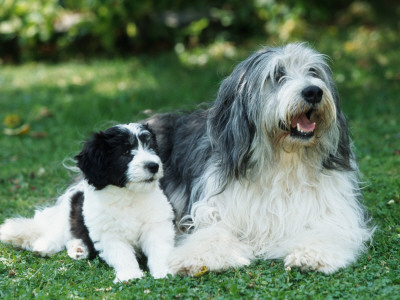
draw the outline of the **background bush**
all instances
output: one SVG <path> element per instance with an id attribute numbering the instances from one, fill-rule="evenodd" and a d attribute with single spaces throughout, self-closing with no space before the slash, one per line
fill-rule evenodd
<path id="1" fill-rule="evenodd" d="M 243 42 L 250 37 L 263 36 L 274 36 L 281 42 L 297 36 L 307 37 L 307 33 L 318 28 L 321 24 L 338 23 L 345 28 L 351 23 L 359 21 L 365 23 L 384 22 L 388 20 L 396 20 L 395 16 L 399 13 L 395 0 L 387 0 L 367 2 L 339 0 L 334 1 L 300 0 L 279 1 L 275 0 L 255 0 L 251 1 L 231 0 L 196 0 L 188 1 L 146 0 L 140 1 L 120 0 L 2 0 L 0 4 L 0 59 L 7 61 L 20 61 L 36 59 L 58 59 L 73 56 L 77 54 L 90 55 L 98 53 L 111 55 L 144 51 L 156 51 L 171 48 L 178 44 L 189 48 L 215 41 Z"/>

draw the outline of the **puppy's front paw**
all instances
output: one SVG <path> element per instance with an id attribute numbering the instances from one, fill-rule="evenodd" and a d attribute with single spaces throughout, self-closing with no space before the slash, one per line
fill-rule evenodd
<path id="1" fill-rule="evenodd" d="M 172 270 L 171 272 L 167 267 L 163 268 L 159 268 L 151 272 L 151 276 L 152 274 L 153 278 L 158 279 L 167 277 L 167 274 L 172 274 Z"/>
<path id="2" fill-rule="evenodd" d="M 143 273 L 140 269 L 136 270 L 128 270 L 120 271 L 116 273 L 116 276 L 113 282 L 116 283 L 120 282 L 124 282 L 128 281 L 132 279 L 137 279 L 142 278 L 144 274 Z"/>

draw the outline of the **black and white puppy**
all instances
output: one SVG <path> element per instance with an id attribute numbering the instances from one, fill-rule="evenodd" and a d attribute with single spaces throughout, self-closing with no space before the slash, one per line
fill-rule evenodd
<path id="1" fill-rule="evenodd" d="M 83 174 L 84 178 L 61 195 L 55 205 L 35 212 L 34 218 L 8 218 L 0 228 L 0 240 L 37 253 L 44 256 L 53 254 L 67 248 L 69 256 L 78 259 L 95 257 L 96 253 L 116 270 L 115 282 L 143 277 L 143 273 L 138 264 L 135 253 L 140 248 L 148 259 L 148 266 L 153 277 L 158 278 L 164 277 L 170 272 L 166 261 L 174 245 L 173 210 L 159 185 L 159 180 L 163 174 L 162 164 L 158 155 L 155 137 L 146 125 L 132 123 L 124 125 L 118 125 L 94 134 L 85 144 L 80 154 L 76 156 L 77 164 Z"/>

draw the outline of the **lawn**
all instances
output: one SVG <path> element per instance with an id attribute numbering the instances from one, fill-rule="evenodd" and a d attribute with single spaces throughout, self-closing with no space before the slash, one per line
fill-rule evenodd
<path id="1" fill-rule="evenodd" d="M 148 273 L 144 279 L 123 284 L 112 284 L 113 270 L 100 260 L 86 261 L 72 261 L 64 251 L 48 259 L 0 243 L 0 298 L 104 298 L 108 299 L 157 298 L 328 298 L 391 299 L 400 298 L 400 124 L 400 63 L 394 38 L 384 32 L 361 32 L 354 37 L 341 35 L 332 29 L 331 36 L 323 36 L 311 45 L 332 58 L 331 64 L 341 97 L 343 109 L 349 120 L 350 128 L 362 175 L 365 203 L 373 223 L 378 226 L 373 241 L 368 250 L 351 266 L 329 276 L 313 272 L 303 273 L 296 269 L 285 270 L 282 261 L 256 261 L 251 266 L 219 273 L 211 273 L 195 278 L 177 276 L 155 281 Z M 72 173 L 63 167 L 63 162 L 78 153 L 84 138 L 94 130 L 103 129 L 113 122 L 128 122 L 141 119 L 153 112 L 189 110 L 204 102 L 212 102 L 221 81 L 241 59 L 263 42 L 259 41 L 237 48 L 224 44 L 228 54 L 217 55 L 205 48 L 189 53 L 169 52 L 151 56 L 147 55 L 112 60 L 108 59 L 76 60 L 58 64 L 28 63 L 19 66 L 0 66 L 0 120 L 18 119 L 20 125 L 30 125 L 25 135 L 10 135 L 2 132 L 7 126 L 2 124 L 0 136 L 0 222 L 14 215 L 32 216 L 35 207 L 49 203 L 67 187 L 73 177 Z"/>

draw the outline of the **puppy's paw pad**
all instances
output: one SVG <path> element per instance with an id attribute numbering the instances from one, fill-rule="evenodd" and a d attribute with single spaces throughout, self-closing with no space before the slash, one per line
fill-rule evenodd
<path id="1" fill-rule="evenodd" d="M 70 241 L 67 244 L 67 252 L 70 257 L 77 260 L 84 259 L 88 257 L 89 252 L 86 246 L 83 242 L 82 240 L 78 239 Z"/>
<path id="2" fill-rule="evenodd" d="M 88 257 L 88 253 L 87 250 L 81 247 L 75 247 L 77 248 L 69 249 L 68 250 L 68 254 L 72 259 L 81 260 L 79 259 L 84 259 Z"/>

